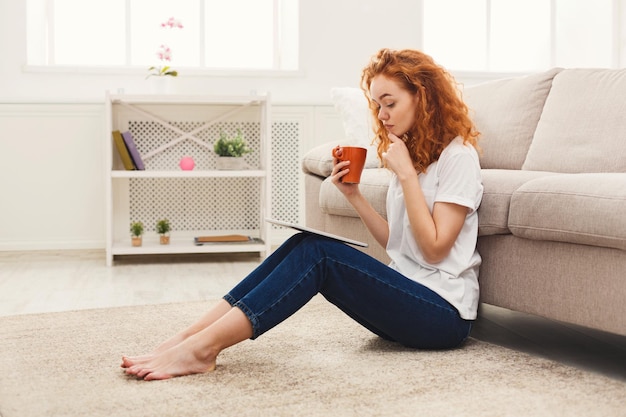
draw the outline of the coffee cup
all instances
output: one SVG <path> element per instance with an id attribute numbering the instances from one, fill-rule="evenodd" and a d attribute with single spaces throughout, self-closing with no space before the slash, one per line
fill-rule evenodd
<path id="1" fill-rule="evenodd" d="M 342 146 L 337 146 L 332 151 L 332 156 L 340 161 L 350 161 L 350 165 L 346 168 L 350 171 L 339 180 L 344 183 L 353 183 L 358 184 L 360 181 L 361 174 L 365 164 L 367 152 L 367 149 L 362 147 Z"/>

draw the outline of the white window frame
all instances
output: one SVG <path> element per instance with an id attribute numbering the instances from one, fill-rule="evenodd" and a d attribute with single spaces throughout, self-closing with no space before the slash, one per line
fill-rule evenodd
<path id="1" fill-rule="evenodd" d="M 475 78 L 494 79 L 509 76 L 515 76 L 527 74 L 527 71 L 496 71 L 492 70 L 491 59 L 491 7 L 493 0 L 486 0 L 485 14 L 486 30 L 486 54 L 484 70 L 471 70 L 450 68 L 455 74 L 471 76 Z M 622 47 L 622 27 L 626 27 L 626 8 L 619 6 L 625 0 L 612 0 L 612 41 L 611 68 L 618 68 L 626 63 L 626 47 Z M 556 14 L 557 4 L 557 0 L 550 0 L 550 58 L 549 67 L 557 67 L 557 61 L 556 57 L 557 53 L 556 36 L 557 18 Z M 421 16 L 422 22 L 421 26 L 424 31 L 424 26 L 423 22 L 429 17 L 425 15 L 424 0 L 420 0 Z M 420 39 L 421 48 L 424 48 L 424 41 L 425 35 L 423 31 Z"/>
<path id="2" fill-rule="evenodd" d="M 28 35 L 27 62 L 23 69 L 28 72 L 49 72 L 95 74 L 109 73 L 118 74 L 128 74 L 145 73 L 146 69 L 144 66 L 131 65 L 131 47 L 130 28 L 131 24 L 130 5 L 131 0 L 125 0 L 126 13 L 125 17 L 126 33 L 125 44 L 126 52 L 124 65 L 107 66 L 99 65 L 95 66 L 81 65 L 57 65 L 54 61 L 55 34 L 53 17 L 54 0 L 27 0 L 28 14 L 33 14 L 33 8 L 38 11 L 44 10 L 43 14 L 35 15 L 35 22 L 32 15 L 26 17 L 29 21 L 27 27 Z M 300 73 L 300 63 L 298 47 L 299 27 L 298 17 L 299 0 L 273 0 L 274 27 L 273 32 L 273 64 L 271 69 L 252 68 L 234 69 L 215 68 L 206 66 L 205 29 L 207 23 L 205 19 L 201 19 L 199 31 L 199 58 L 200 62 L 199 66 L 184 67 L 185 74 L 190 76 L 209 74 L 216 76 L 248 76 L 253 75 L 274 76 L 295 75 Z M 281 15 L 285 7 L 296 8 L 292 14 L 296 17 L 295 22 L 288 21 Z M 284 68 L 282 55 L 288 48 L 291 55 L 291 64 L 288 68 Z M 200 0 L 198 13 L 203 17 L 205 12 L 205 2 Z M 296 24 L 295 28 L 289 26 Z"/>

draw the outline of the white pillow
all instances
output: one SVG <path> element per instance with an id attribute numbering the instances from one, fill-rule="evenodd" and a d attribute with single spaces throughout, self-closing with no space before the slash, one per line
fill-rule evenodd
<path id="1" fill-rule="evenodd" d="M 331 89 L 331 98 L 334 104 L 335 108 L 341 116 L 346 138 L 361 146 L 366 146 L 370 145 L 374 136 L 371 112 L 369 108 L 367 99 L 361 89 L 348 87 L 336 87 Z"/>

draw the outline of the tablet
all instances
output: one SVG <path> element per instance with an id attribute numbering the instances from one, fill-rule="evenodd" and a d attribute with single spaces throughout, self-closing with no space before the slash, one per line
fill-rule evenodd
<path id="1" fill-rule="evenodd" d="M 367 243 L 354 240 L 322 231 L 304 226 L 299 225 L 286 222 L 269 218 L 265 218 L 267 222 L 280 226 L 292 228 L 299 231 L 307 233 L 314 234 L 349 244 L 362 247 L 366 247 L 370 246 Z"/>

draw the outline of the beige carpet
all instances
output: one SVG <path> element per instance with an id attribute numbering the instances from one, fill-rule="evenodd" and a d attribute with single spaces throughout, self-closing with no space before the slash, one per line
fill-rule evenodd
<path id="1" fill-rule="evenodd" d="M 121 354 L 143 353 L 174 332 L 199 316 L 210 303 L 171 304 L 18 316 L 0 318 L 0 417 L 85 416 L 455 416 L 626 416 L 626 383 L 471 339 L 463 349 L 438 352 L 409 350 L 377 338 L 361 328 L 318 296 L 296 315 L 256 341 L 247 341 L 222 353 L 215 373 L 155 382 L 139 381 L 125 376 L 119 366 Z"/>

